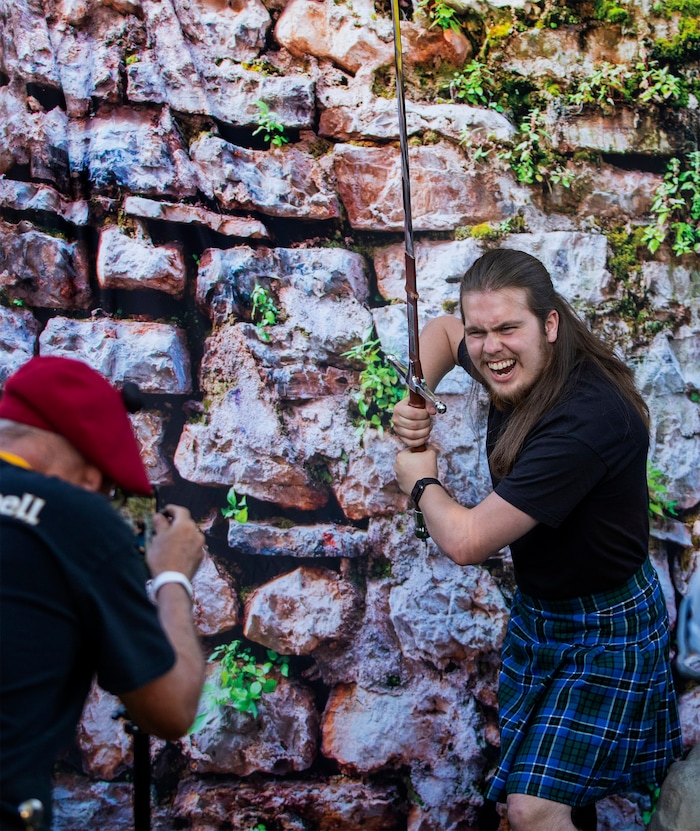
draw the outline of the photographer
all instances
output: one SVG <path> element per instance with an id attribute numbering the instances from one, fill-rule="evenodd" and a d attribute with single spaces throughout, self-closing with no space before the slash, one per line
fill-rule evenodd
<path id="1" fill-rule="evenodd" d="M 18 807 L 28 799 L 39 799 L 43 806 L 43 828 L 51 827 L 51 772 L 56 755 L 70 744 L 93 678 L 125 704 L 130 718 L 143 730 L 172 741 L 185 733 L 194 719 L 203 682 L 204 660 L 192 620 L 191 580 L 201 562 L 204 539 L 185 508 L 171 505 L 153 519 L 154 535 L 145 559 L 152 578 L 151 601 L 146 592 L 144 565 L 136 537 L 106 499 L 115 486 L 128 493 L 150 495 L 151 490 L 122 396 L 105 378 L 80 361 L 59 357 L 36 357 L 8 378 L 0 405 L 0 625 L 2 636 L 0 675 L 1 710 L 0 715 L 0 830 L 24 828 Z"/>

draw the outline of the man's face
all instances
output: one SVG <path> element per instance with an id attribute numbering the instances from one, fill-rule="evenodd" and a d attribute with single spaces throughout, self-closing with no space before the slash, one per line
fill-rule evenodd
<path id="1" fill-rule="evenodd" d="M 557 340 L 559 315 L 554 309 L 549 313 L 543 329 L 542 323 L 528 307 L 526 290 L 518 288 L 508 288 L 495 291 L 469 292 L 464 295 L 462 302 L 465 325 L 465 340 L 469 356 L 474 366 L 485 380 L 494 402 L 498 405 L 515 405 L 524 399 L 540 377 L 549 359 L 551 345 Z"/>

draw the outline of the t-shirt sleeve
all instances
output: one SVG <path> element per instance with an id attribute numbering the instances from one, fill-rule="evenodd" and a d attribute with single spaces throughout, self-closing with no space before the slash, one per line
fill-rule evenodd
<path id="1" fill-rule="evenodd" d="M 527 514 L 537 521 L 555 528 L 560 526 L 571 512 L 607 473 L 606 465 L 594 450 L 585 443 L 572 436 L 563 434 L 545 434 L 528 441 L 510 473 L 497 484 L 495 492 L 510 504 Z"/>
<path id="2" fill-rule="evenodd" d="M 474 368 L 474 366 L 469 356 L 464 338 L 463 337 L 458 346 L 458 350 L 457 359 L 460 366 L 473 378 L 478 381 L 482 381 Z"/>
<path id="3" fill-rule="evenodd" d="M 102 549 L 101 556 L 96 557 L 90 580 L 83 596 L 86 625 L 91 627 L 98 682 L 106 690 L 116 695 L 137 689 L 166 673 L 175 664 L 175 654 L 169 641 L 159 622 L 157 609 L 148 599 L 145 588 L 147 570 L 130 531 L 119 519 L 112 524 L 112 544 Z"/>

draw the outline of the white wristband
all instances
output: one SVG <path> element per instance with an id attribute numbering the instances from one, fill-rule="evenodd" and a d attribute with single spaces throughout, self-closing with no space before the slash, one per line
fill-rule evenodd
<path id="1" fill-rule="evenodd" d="M 194 599 L 192 584 L 185 574 L 175 571 L 164 571 L 151 580 L 147 581 L 147 590 L 149 597 L 153 603 L 156 603 L 158 591 L 165 585 L 171 583 L 176 583 L 182 585 L 192 602 Z"/>

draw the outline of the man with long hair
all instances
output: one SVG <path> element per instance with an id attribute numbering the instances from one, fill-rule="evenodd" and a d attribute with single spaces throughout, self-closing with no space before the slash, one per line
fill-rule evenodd
<path id="1" fill-rule="evenodd" d="M 456 365 L 462 366 L 490 395 L 486 448 L 494 491 L 471 509 L 457 503 L 439 483 L 437 454 L 433 448 L 411 453 L 429 438 L 433 409 L 412 408 L 405 399 L 394 408 L 393 429 L 409 449 L 399 452 L 395 467 L 399 486 L 422 511 L 428 531 L 439 548 L 459 565 L 476 565 L 509 544 L 517 586 L 504 645 L 499 688 L 501 758 L 487 797 L 506 804 L 513 831 L 569 831 L 589 825 L 596 801 L 611 794 L 659 784 L 671 762 L 681 754 L 680 727 L 669 662 L 669 622 L 658 579 L 648 557 L 648 493 L 646 479 L 649 420 L 647 407 L 635 387 L 632 371 L 584 324 L 554 287 L 543 264 L 524 252 L 503 249 L 486 252 L 462 277 L 460 292 L 462 319 L 442 316 L 428 322 L 421 335 L 421 362 L 427 384 L 433 387 Z"/>

